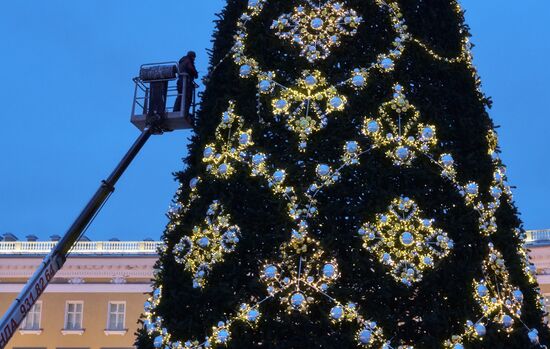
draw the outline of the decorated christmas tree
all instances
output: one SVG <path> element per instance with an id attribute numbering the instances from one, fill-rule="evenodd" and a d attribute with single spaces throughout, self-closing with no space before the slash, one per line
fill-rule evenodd
<path id="1" fill-rule="evenodd" d="M 382 348 L 542 348 L 549 338 L 544 321 L 544 305 L 524 245 L 524 235 L 499 156 L 496 133 L 487 111 L 491 101 L 483 95 L 470 51 L 469 33 L 460 6 L 453 0 L 229 0 L 217 23 L 209 74 L 186 170 L 178 175 L 181 184 L 171 211 L 151 296 L 146 303 L 142 329 L 138 338 L 138 348 Z"/>

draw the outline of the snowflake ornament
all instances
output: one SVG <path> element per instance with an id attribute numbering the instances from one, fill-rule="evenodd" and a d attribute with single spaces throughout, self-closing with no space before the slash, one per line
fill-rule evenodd
<path id="1" fill-rule="evenodd" d="M 297 6 L 292 14 L 284 14 L 274 21 L 271 27 L 279 38 L 289 41 L 297 45 L 301 48 L 301 54 L 305 56 L 310 63 L 320 59 L 324 59 L 328 57 L 332 48 L 340 45 L 341 38 L 344 36 L 352 36 L 356 34 L 358 26 L 362 23 L 363 19 L 353 10 L 346 10 L 343 3 L 330 0 L 323 4 L 317 4 L 309 0 L 305 6 Z"/>
<path id="2" fill-rule="evenodd" d="M 336 111 L 342 111 L 345 107 L 347 100 L 343 95 L 340 95 L 334 86 L 329 86 L 326 80 L 319 71 L 304 71 L 301 76 L 293 87 L 282 90 L 278 97 L 274 99 L 272 103 L 274 115 L 282 117 L 286 120 L 288 129 L 298 134 L 300 139 L 300 150 L 304 150 L 307 144 L 307 140 L 310 135 L 324 128 L 328 121 L 327 116 Z"/>
<path id="3" fill-rule="evenodd" d="M 358 231 L 363 240 L 363 247 L 377 256 L 383 265 L 390 267 L 392 276 L 397 280 L 408 286 L 413 283 L 421 280 L 423 271 L 434 268 L 436 262 L 449 254 L 454 244 L 447 234 L 433 225 L 433 220 L 421 218 L 418 206 L 414 201 L 406 197 L 394 199 L 389 208 L 389 212 L 385 214 L 378 214 L 375 223 L 365 223 Z"/>

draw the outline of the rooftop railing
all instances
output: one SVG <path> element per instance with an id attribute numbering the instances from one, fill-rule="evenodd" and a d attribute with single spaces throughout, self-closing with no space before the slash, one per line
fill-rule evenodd
<path id="1" fill-rule="evenodd" d="M 543 230 L 531 230 L 526 232 L 527 237 L 526 240 L 528 244 L 546 244 L 544 243 L 550 244 L 550 229 L 547 229 Z"/>
<path id="2" fill-rule="evenodd" d="M 107 255 L 126 254 L 153 255 L 157 254 L 158 249 L 163 243 L 159 241 L 80 241 L 71 249 L 70 254 L 77 255 Z M 48 254 L 57 243 L 56 241 L 2 241 L 0 244 L 0 255 L 37 254 Z"/>

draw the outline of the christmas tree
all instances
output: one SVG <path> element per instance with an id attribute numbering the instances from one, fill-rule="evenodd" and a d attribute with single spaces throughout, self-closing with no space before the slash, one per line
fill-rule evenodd
<path id="1" fill-rule="evenodd" d="M 496 133 L 487 111 L 492 103 L 480 90 L 480 80 L 472 63 L 470 36 L 459 4 L 453 0 L 229 0 L 217 23 L 209 74 L 186 170 L 177 176 L 182 184 L 176 195 L 157 268 L 154 292 L 146 303 L 143 328 L 138 337 L 138 348 L 437 348 L 543 348 L 549 337 L 543 321 L 544 305 L 524 245 L 524 234 L 499 155 Z"/>

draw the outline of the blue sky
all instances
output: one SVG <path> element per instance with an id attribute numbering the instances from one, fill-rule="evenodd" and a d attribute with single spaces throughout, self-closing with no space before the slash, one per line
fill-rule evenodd
<path id="1" fill-rule="evenodd" d="M 208 67 L 205 49 L 209 47 L 214 15 L 224 5 L 222 0 L 191 1 L 187 0 L 78 0 L 19 0 L 1 2 L 0 7 L 1 66 L 0 97 L 0 115 L 3 132 L 0 138 L 0 233 L 11 232 L 22 238 L 30 233 L 46 239 L 53 234 L 63 234 L 97 187 L 101 179 L 106 177 L 139 133 L 128 121 L 133 90 L 131 80 L 142 63 L 177 59 L 189 49 L 197 50 L 198 71 L 203 75 Z M 483 90 L 494 99 L 495 105 L 491 114 L 499 128 L 501 144 L 511 183 L 516 186 L 515 195 L 527 229 L 550 228 L 550 216 L 547 212 L 547 203 L 550 196 L 549 171 L 550 128 L 549 111 L 545 104 L 550 98 L 547 83 L 550 79 L 547 57 L 550 53 L 549 29 L 550 3 L 544 0 L 525 0 L 521 2 L 486 0 L 462 0 L 475 42 L 475 61 L 483 81 Z M 189 130 L 152 138 L 121 180 L 115 193 L 86 235 L 94 239 L 120 238 L 128 240 L 159 237 L 167 221 L 164 215 L 177 186 L 171 173 L 182 169 Z"/>

